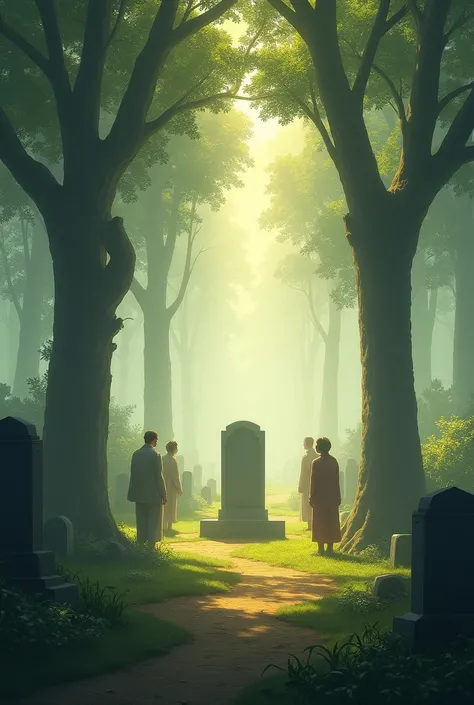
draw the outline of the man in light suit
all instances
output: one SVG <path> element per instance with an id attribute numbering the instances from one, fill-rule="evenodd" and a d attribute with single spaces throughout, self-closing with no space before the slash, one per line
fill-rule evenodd
<path id="1" fill-rule="evenodd" d="M 167 500 L 166 488 L 162 472 L 162 466 L 161 455 L 155 449 L 159 435 L 154 431 L 147 431 L 144 435 L 144 445 L 132 454 L 128 500 L 135 503 L 136 511 L 137 543 L 154 548 L 156 543 L 162 540 L 163 520 L 163 506 Z"/>

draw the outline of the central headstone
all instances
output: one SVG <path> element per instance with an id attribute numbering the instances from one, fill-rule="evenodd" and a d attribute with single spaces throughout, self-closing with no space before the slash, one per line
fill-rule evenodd
<path id="1" fill-rule="evenodd" d="M 248 421 L 239 421 L 228 426 L 221 434 L 221 507 L 217 520 L 201 520 L 201 537 L 212 538 L 256 539 L 272 538 L 277 539 L 285 537 L 285 521 L 268 521 L 268 513 L 265 507 L 265 432 L 257 425 Z"/>

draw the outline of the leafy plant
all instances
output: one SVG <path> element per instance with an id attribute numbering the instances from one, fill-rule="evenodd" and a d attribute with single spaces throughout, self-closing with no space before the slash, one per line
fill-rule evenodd
<path id="1" fill-rule="evenodd" d="M 308 647 L 305 651 L 306 657 L 303 661 L 292 655 L 285 670 L 287 677 L 287 685 L 293 694 L 293 702 L 299 705 L 330 705 L 377 705 L 382 702 L 386 705 L 417 705 L 422 702 L 431 705 L 470 705 L 474 695 L 474 642 L 457 640 L 446 653 L 434 653 L 427 655 L 410 653 L 400 638 L 389 632 L 381 632 L 376 624 L 367 627 L 361 636 L 354 634 L 342 645 L 337 644 L 331 649 L 321 645 Z"/>
<path id="2" fill-rule="evenodd" d="M 434 489 L 442 488 L 453 485 L 470 492 L 474 492 L 474 415 L 464 419 L 454 416 L 449 420 L 442 418 L 438 421 L 439 437 L 433 435 L 427 439 L 422 448 L 424 466 L 426 474 Z"/>
<path id="3" fill-rule="evenodd" d="M 74 583 L 78 586 L 79 594 L 79 605 L 77 610 L 79 614 L 92 616 L 102 620 L 109 626 L 115 626 L 123 623 L 125 610 L 130 605 L 125 600 L 126 592 L 120 592 L 111 586 L 101 586 L 98 581 L 91 581 L 88 577 L 82 578 L 79 573 L 72 573 L 63 567 L 60 570 L 66 581 Z"/>
<path id="4" fill-rule="evenodd" d="M 383 600 L 377 597 L 372 594 L 372 583 L 366 582 L 363 589 L 357 589 L 352 586 L 349 586 L 343 589 L 337 601 L 337 610 L 344 612 L 348 612 L 362 614 L 370 613 L 384 609 L 390 600 Z"/>

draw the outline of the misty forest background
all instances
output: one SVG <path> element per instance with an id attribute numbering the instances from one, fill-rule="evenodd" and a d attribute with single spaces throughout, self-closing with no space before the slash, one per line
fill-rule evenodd
<path id="1" fill-rule="evenodd" d="M 116 475 L 128 471 L 130 453 L 138 447 L 144 427 L 158 430 L 161 448 L 174 436 L 188 468 L 201 462 L 206 477 L 220 474 L 220 430 L 237 419 L 253 420 L 267 432 L 266 482 L 296 488 L 304 435 L 329 435 L 342 466 L 349 457 L 361 462 L 358 497 L 346 529 L 345 546 L 349 551 L 406 529 L 410 513 L 426 487 L 421 464 L 420 443 L 428 489 L 453 484 L 474 491 L 474 386 L 472 305 L 474 300 L 473 153 L 472 23 L 461 1 L 426 0 L 413 15 L 404 2 L 318 2 L 312 26 L 306 2 L 258 1 L 154 2 L 40 3 L 3 0 L 0 40 L 0 155 L 0 417 L 11 414 L 34 421 L 44 438 L 47 512 L 69 515 L 78 528 L 102 537 L 116 530 L 106 497 Z M 334 30 L 333 5 L 338 5 L 339 40 Z"/>

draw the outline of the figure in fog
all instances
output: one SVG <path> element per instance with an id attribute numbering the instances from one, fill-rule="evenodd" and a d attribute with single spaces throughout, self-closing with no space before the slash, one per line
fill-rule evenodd
<path id="1" fill-rule="evenodd" d="M 312 527 L 312 511 L 309 502 L 310 492 L 311 472 L 313 460 L 318 456 L 314 448 L 314 437 L 305 437 L 304 444 L 305 453 L 302 458 L 301 463 L 301 467 L 298 490 L 300 494 L 300 522 L 307 522 L 309 531 Z"/>
<path id="2" fill-rule="evenodd" d="M 321 555 L 325 553 L 325 544 L 327 548 L 326 553 L 330 555 L 333 551 L 333 544 L 341 541 L 341 535 L 339 517 L 339 508 L 341 501 L 341 496 L 339 480 L 339 468 L 337 460 L 329 454 L 331 443 L 328 438 L 323 437 L 318 439 L 316 443 L 316 451 L 319 455 L 312 464 L 309 502 L 312 508 L 312 541 L 318 543 L 318 553 Z"/>
<path id="3" fill-rule="evenodd" d="M 172 530 L 172 524 L 177 521 L 177 510 L 178 498 L 183 492 L 180 480 L 178 463 L 175 457 L 178 451 L 178 445 L 176 441 L 169 441 L 166 445 L 167 454 L 163 456 L 162 462 L 163 466 L 163 473 L 167 494 L 167 502 L 164 509 L 164 525 L 167 530 Z"/>
<path id="4" fill-rule="evenodd" d="M 136 511 L 137 543 L 154 548 L 156 543 L 162 540 L 163 518 L 163 507 L 167 501 L 167 496 L 165 484 L 162 472 L 162 463 L 161 456 L 155 449 L 158 439 L 158 434 L 154 431 L 147 431 L 144 435 L 144 445 L 132 454 L 128 500 L 135 503 Z"/>

